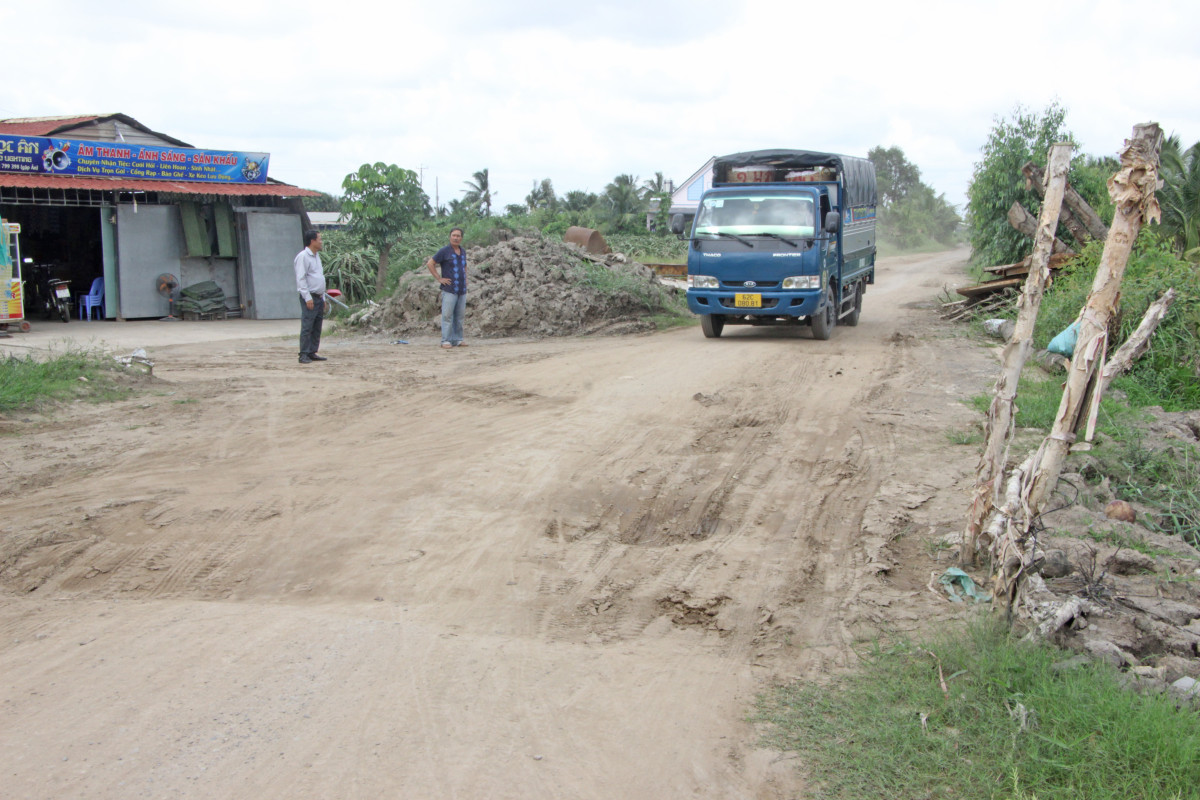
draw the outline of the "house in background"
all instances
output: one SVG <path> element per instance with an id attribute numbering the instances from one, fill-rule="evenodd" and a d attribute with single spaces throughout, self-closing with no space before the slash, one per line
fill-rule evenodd
<path id="1" fill-rule="evenodd" d="M 109 319 L 159 318 L 169 313 L 168 299 L 160 294 L 158 276 L 168 272 L 181 288 L 212 280 L 225 292 L 227 314 L 265 320 L 299 317 L 292 261 L 303 245 L 302 231 L 310 224 L 300 198 L 319 194 L 268 177 L 269 155 L 197 148 L 176 138 L 152 130 L 125 114 L 2 119 L 0 123 L 0 217 L 19 224 L 22 260 L 49 265 L 54 275 L 71 281 L 72 296 L 86 294 L 95 277 L 105 279 L 104 316 Z"/>
<path id="2" fill-rule="evenodd" d="M 683 214 L 685 218 L 685 229 L 689 229 L 698 208 L 700 199 L 704 191 L 712 187 L 713 179 L 713 167 L 716 159 L 714 155 L 702 167 L 670 193 L 671 200 L 670 215 Z M 659 205 L 658 200 L 652 200 L 647 215 L 647 229 L 652 229 L 652 222 L 657 214 Z"/>
<path id="3" fill-rule="evenodd" d="M 317 231 L 342 230 L 348 229 L 350 222 L 350 215 L 339 212 L 329 212 L 309 211 L 308 216 L 312 229 Z"/>

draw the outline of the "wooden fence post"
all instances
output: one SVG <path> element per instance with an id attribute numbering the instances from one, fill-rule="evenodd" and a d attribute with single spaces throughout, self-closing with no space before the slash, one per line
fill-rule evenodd
<path id="1" fill-rule="evenodd" d="M 1097 381 L 1103 369 L 1108 347 L 1107 328 L 1119 299 L 1119 289 L 1133 245 L 1144 222 L 1157 221 L 1161 215 L 1155 193 L 1158 187 L 1158 163 L 1163 137 L 1161 129 L 1155 122 L 1135 126 L 1133 138 L 1127 141 L 1121 156 L 1121 168 L 1107 183 L 1115 207 L 1114 216 L 1088 300 L 1079 317 L 1079 332 L 1059 410 L 1052 430 L 1045 444 L 1043 457 L 1035 467 L 1033 480 L 1026 501 L 1034 515 L 1040 512 L 1047 496 L 1057 483 L 1064 459 L 1082 423 L 1084 412 L 1094 413 L 1099 400 Z"/>
<path id="2" fill-rule="evenodd" d="M 1049 271 L 1048 265 L 1056 240 L 1056 233 L 1072 149 L 1071 144 L 1059 143 L 1050 147 L 1047 184 L 1041 216 L 1036 231 L 1035 244 L 1020 300 L 1016 324 L 1003 353 L 1003 368 L 994 388 L 994 396 L 989 410 L 985 429 L 987 442 L 977 469 L 976 486 L 960 553 L 960 562 L 965 566 L 975 565 L 978 539 L 987 515 L 999 504 L 1009 443 L 1012 435 L 1015 399 L 1019 378 L 1032 347 L 1032 335 Z"/>

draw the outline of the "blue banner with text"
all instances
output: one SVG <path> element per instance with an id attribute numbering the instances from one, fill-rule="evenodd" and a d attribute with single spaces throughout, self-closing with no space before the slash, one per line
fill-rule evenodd
<path id="1" fill-rule="evenodd" d="M 93 177 L 208 182 L 213 183 L 266 183 L 269 154 L 205 150 L 112 142 L 98 142 L 48 137 L 0 135 L 0 172 L 32 173 Z"/>

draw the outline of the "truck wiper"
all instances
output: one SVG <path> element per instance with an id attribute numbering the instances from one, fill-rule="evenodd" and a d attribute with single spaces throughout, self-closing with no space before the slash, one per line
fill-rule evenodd
<path id="1" fill-rule="evenodd" d="M 799 243 L 793 239 L 777 234 L 769 232 L 763 232 L 754 235 L 769 237 L 788 243 L 795 248 L 799 248 Z"/>
<path id="2" fill-rule="evenodd" d="M 732 238 L 750 247 L 754 247 L 753 242 L 741 236 L 723 231 L 707 231 L 703 234 L 721 237 Z"/>

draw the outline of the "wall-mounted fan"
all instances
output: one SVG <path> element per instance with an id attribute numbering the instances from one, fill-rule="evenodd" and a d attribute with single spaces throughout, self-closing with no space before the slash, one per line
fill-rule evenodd
<path id="1" fill-rule="evenodd" d="M 168 315 L 160 320 L 163 321 L 175 321 L 179 319 L 173 315 L 174 291 L 179 285 L 179 280 L 173 274 L 167 273 L 161 273 L 155 280 L 157 292 L 168 299 Z"/>

